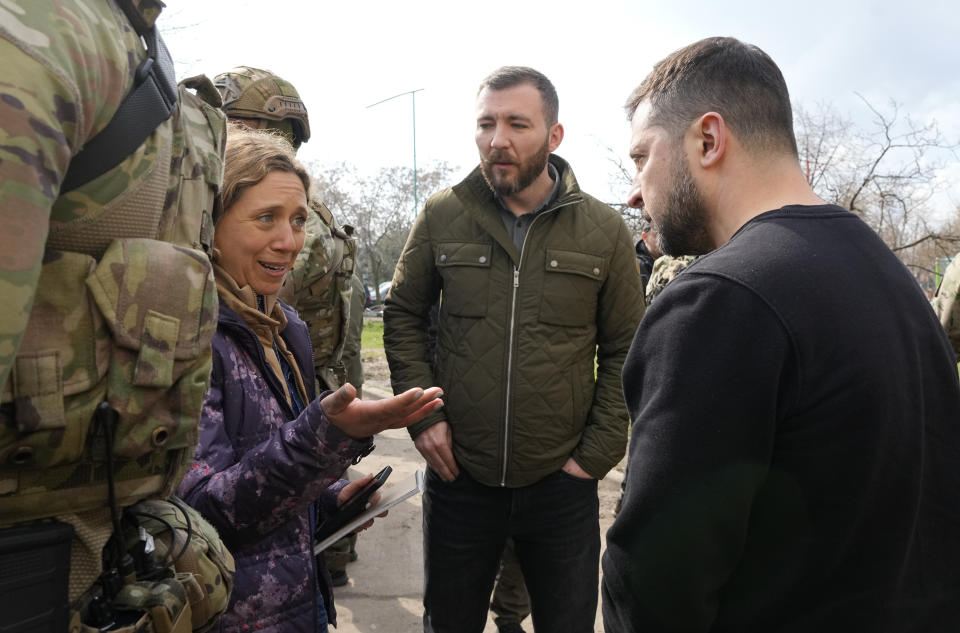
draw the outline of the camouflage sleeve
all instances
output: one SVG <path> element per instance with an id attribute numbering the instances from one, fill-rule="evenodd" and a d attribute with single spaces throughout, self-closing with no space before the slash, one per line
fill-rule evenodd
<path id="1" fill-rule="evenodd" d="M 71 104 L 75 98 L 45 67 L 6 39 L 0 38 L 0 56 L 4 65 L 3 77 L 0 81 L 0 227 L 0 294 L 4 305 L 0 317 L 0 386 L 6 383 L 29 316 L 41 267 L 45 243 L 49 229 L 51 210 L 72 153 L 70 141 L 65 133 L 64 119 L 76 113 Z M 3 36 L 9 26 L 0 15 Z"/>
<path id="2" fill-rule="evenodd" d="M 933 300 L 933 307 L 939 319 L 947 334 L 955 353 L 956 358 L 960 362 L 960 255 L 954 257 L 947 269 L 936 295 Z"/>
<path id="3" fill-rule="evenodd" d="M 31 310 L 49 231 L 98 207 L 104 202 L 85 197 L 91 189 L 79 188 L 74 198 L 65 202 L 58 200 L 59 189 L 73 155 L 110 121 L 132 83 L 131 66 L 144 56 L 142 43 L 113 2 L 79 3 L 75 0 L 32 0 L 28 3 L 3 3 L 8 9 L 0 8 L 0 59 L 4 60 L 0 80 L 0 227 L 0 295 L 5 303 L 0 318 L 0 386 L 6 383 Z M 136 0 L 158 5 L 157 0 Z"/>
<path id="4" fill-rule="evenodd" d="M 364 381 L 364 377 L 360 352 L 363 326 L 363 319 L 366 293 L 358 276 L 354 275 L 351 277 L 352 293 L 350 304 L 350 311 L 342 354 L 342 361 L 346 370 L 346 380 L 356 387 L 360 387 Z"/>
<path id="5" fill-rule="evenodd" d="M 680 256 L 676 257 L 664 255 L 657 259 L 654 264 L 646 289 L 646 301 L 647 305 L 651 304 L 665 287 L 671 281 L 691 263 L 696 259 L 692 256 Z"/>

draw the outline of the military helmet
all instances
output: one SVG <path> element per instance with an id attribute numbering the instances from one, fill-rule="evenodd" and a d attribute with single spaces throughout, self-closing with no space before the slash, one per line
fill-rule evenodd
<path id="1" fill-rule="evenodd" d="M 298 93 L 292 84 L 269 71 L 245 66 L 241 66 L 219 75 L 215 78 L 214 83 L 220 92 L 223 100 L 223 109 L 229 118 L 258 119 L 266 121 L 268 127 L 277 129 L 286 135 L 292 136 L 291 141 L 295 147 L 309 140 L 310 132 L 307 110 Z"/>

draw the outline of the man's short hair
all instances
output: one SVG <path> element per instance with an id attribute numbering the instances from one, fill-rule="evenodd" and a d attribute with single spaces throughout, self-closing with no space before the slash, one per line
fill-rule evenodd
<path id="1" fill-rule="evenodd" d="M 793 127 L 792 109 L 787 86 L 780 70 L 772 59 L 760 48 L 729 37 L 714 37 L 701 40 L 676 51 L 656 64 L 653 70 L 632 93 L 625 104 L 628 119 L 632 119 L 641 102 L 648 101 L 651 107 L 650 122 L 679 137 L 693 120 L 709 111 L 718 112 L 740 141 L 749 148 L 759 150 L 787 151 L 797 156 L 797 147 Z"/>
<path id="2" fill-rule="evenodd" d="M 540 93 L 543 104 L 544 117 L 548 127 L 555 125 L 558 121 L 559 111 L 559 100 L 555 87 L 547 77 L 535 69 L 521 66 L 504 66 L 494 71 L 482 81 L 478 90 L 477 95 L 485 88 L 493 90 L 501 90 L 524 84 L 533 85 Z"/>

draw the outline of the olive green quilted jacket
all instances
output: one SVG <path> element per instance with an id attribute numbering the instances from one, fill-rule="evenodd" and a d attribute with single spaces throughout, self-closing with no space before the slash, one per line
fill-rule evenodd
<path id="1" fill-rule="evenodd" d="M 430 198 L 415 223 L 397 267 L 384 312 L 385 344 L 394 392 L 437 384 L 445 390 L 443 410 L 410 427 L 412 437 L 442 419 L 450 423 L 457 463 L 482 484 L 513 487 L 528 485 L 561 468 L 570 455 L 592 476 L 601 479 L 625 452 L 628 420 L 621 389 L 621 366 L 645 306 L 631 235 L 618 213 L 581 191 L 568 164 L 558 157 L 550 156 L 562 179 L 556 200 L 533 221 L 520 254 L 504 227 L 498 207 L 478 167 L 461 183 Z M 432 355 L 428 331 L 430 308 L 440 299 L 436 352 Z"/>

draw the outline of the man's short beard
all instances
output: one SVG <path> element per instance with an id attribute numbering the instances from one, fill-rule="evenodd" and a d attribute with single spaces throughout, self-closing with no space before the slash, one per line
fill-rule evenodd
<path id="1" fill-rule="evenodd" d="M 511 182 L 495 181 L 492 175 L 492 164 L 501 161 L 511 161 L 507 154 L 494 150 L 486 158 L 481 160 L 481 169 L 483 177 L 491 190 L 501 197 L 512 196 L 529 187 L 541 174 L 546 166 L 549 156 L 549 138 L 546 138 L 541 148 L 528 161 L 517 164 L 518 172 L 516 179 Z"/>
<path id="2" fill-rule="evenodd" d="M 657 220 L 657 244 L 662 252 L 671 256 L 696 255 L 706 254 L 714 249 L 707 230 L 707 213 L 701 193 L 689 170 L 683 152 L 678 150 L 675 157 L 673 171 L 674 181 L 665 201 L 665 209 Z"/>

